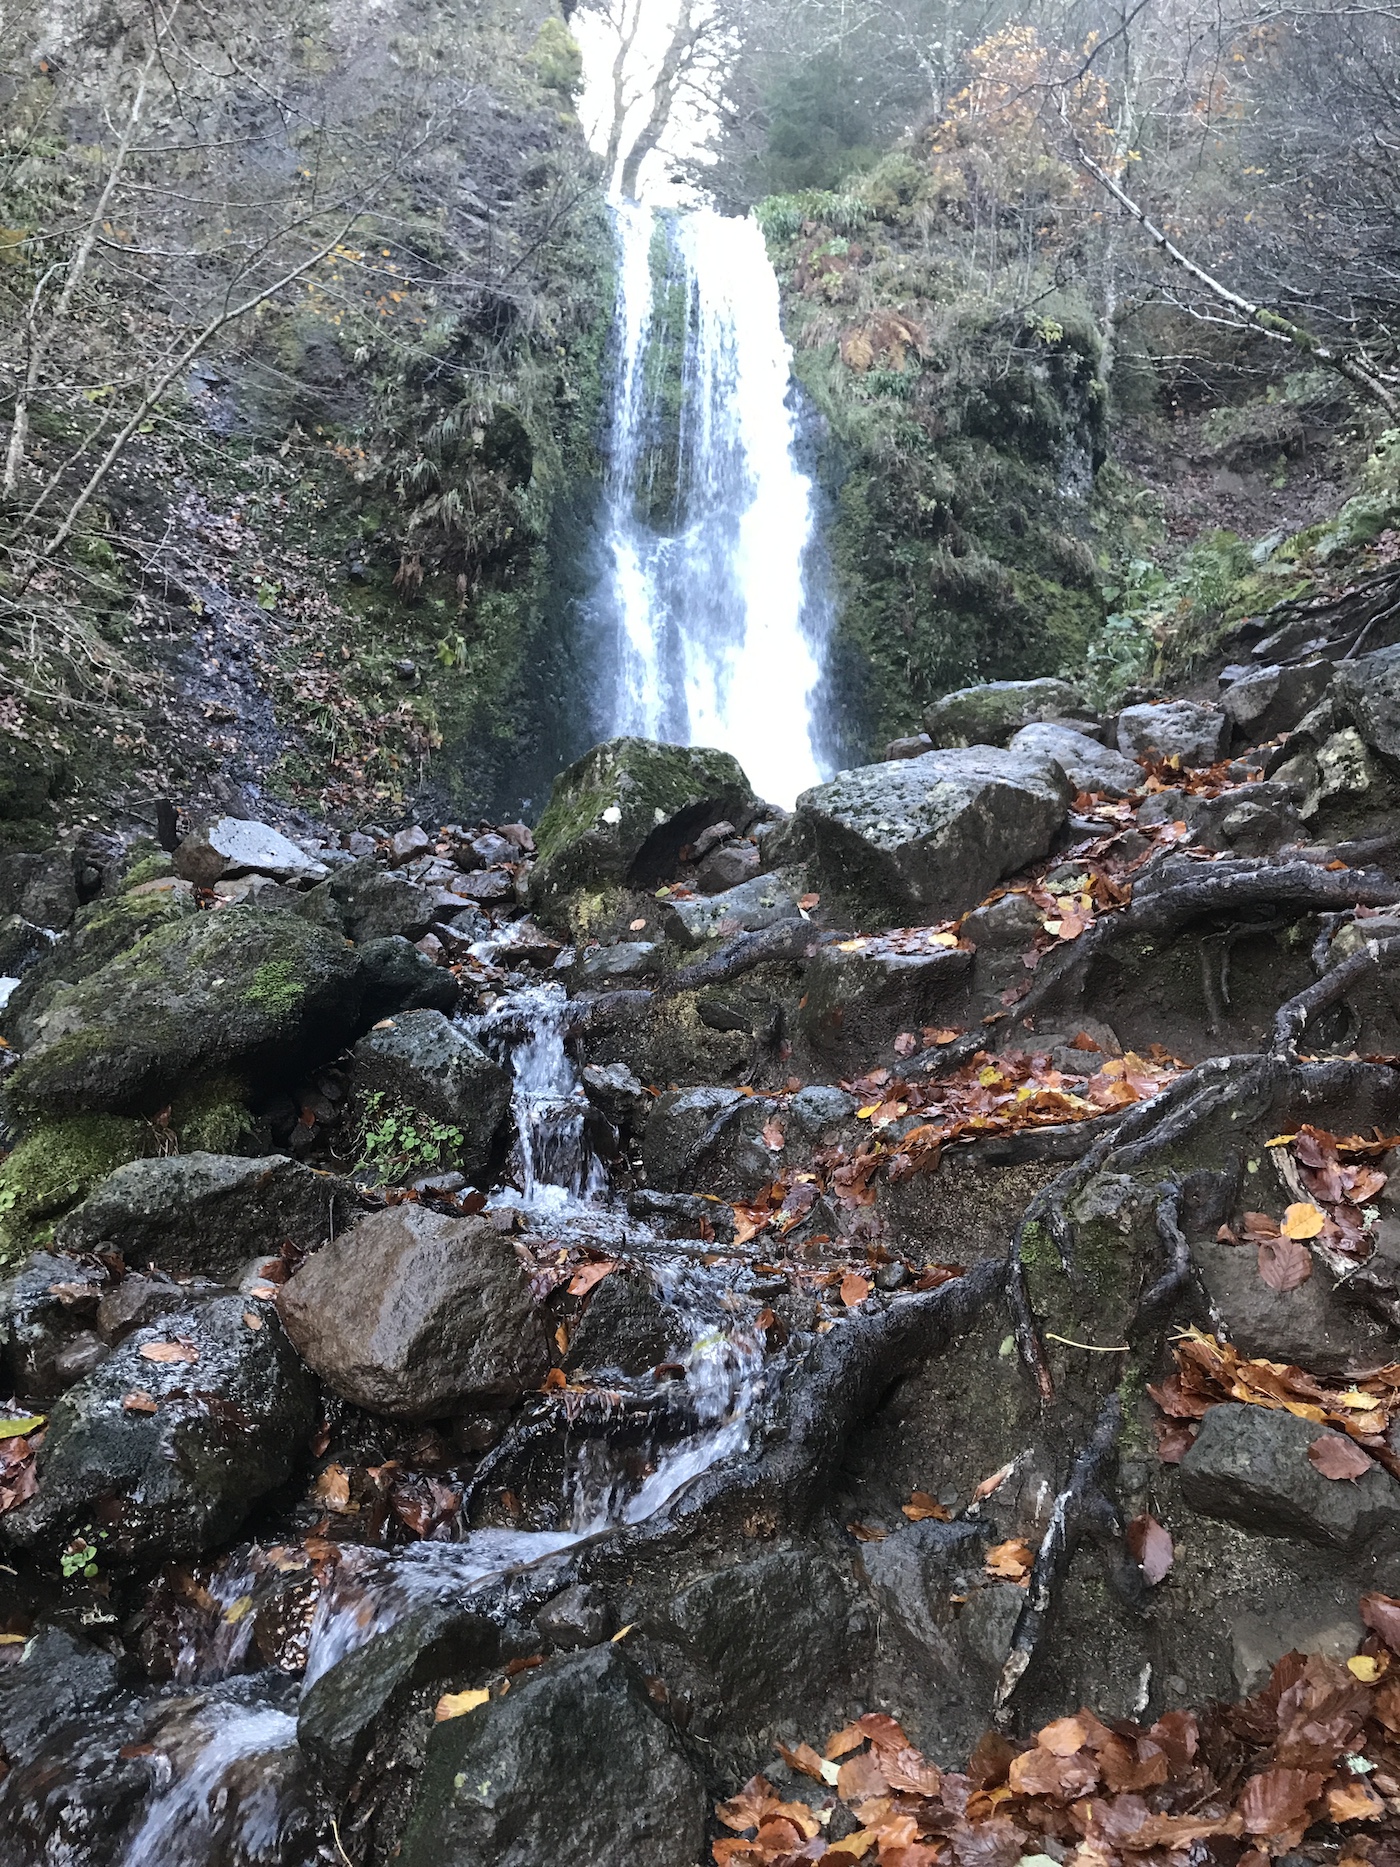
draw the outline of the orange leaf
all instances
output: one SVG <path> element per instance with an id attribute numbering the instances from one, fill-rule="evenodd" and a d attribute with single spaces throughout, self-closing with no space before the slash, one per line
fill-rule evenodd
<path id="1" fill-rule="evenodd" d="M 973 1492 L 973 1502 L 979 1502 L 992 1494 L 1007 1480 L 1013 1469 L 1014 1461 L 1008 1463 L 979 1483 Z"/>
<path id="2" fill-rule="evenodd" d="M 332 1464 L 323 1471 L 316 1481 L 312 1494 L 318 1503 L 333 1512 L 340 1514 L 348 1512 L 350 1504 L 350 1488 L 349 1475 L 345 1468 L 337 1464 Z"/>
<path id="3" fill-rule="evenodd" d="M 842 1279 L 840 1287 L 840 1297 L 845 1307 L 857 1307 L 869 1296 L 871 1289 L 870 1281 L 856 1272 L 847 1272 Z"/>
<path id="4" fill-rule="evenodd" d="M 141 1357 L 156 1363 L 192 1363 L 198 1360 L 198 1352 L 192 1343 L 182 1337 L 172 1341 L 155 1341 L 144 1344 L 138 1351 Z"/>
<path id="5" fill-rule="evenodd" d="M 1285 1213 L 1281 1227 L 1284 1237 L 1296 1240 L 1304 1240 L 1317 1236 L 1323 1229 L 1326 1222 L 1324 1213 L 1309 1201 L 1290 1204 Z"/>
<path id="6" fill-rule="evenodd" d="M 1034 1553 L 1025 1541 L 1018 1539 L 1010 1539 L 991 1548 L 987 1553 L 984 1564 L 989 1574 L 1021 1583 L 1029 1574 L 1034 1562 Z"/>
<path id="7" fill-rule="evenodd" d="M 154 1414 L 157 1410 L 157 1402 L 151 1394 L 144 1390 L 136 1390 L 126 1394 L 121 1402 L 123 1410 L 133 1413 L 144 1414 Z"/>
<path id="8" fill-rule="evenodd" d="M 618 1260 L 606 1260 L 583 1265 L 575 1272 L 568 1285 L 568 1294 L 575 1296 L 586 1295 L 604 1278 L 618 1268 Z"/>
<path id="9" fill-rule="evenodd" d="M 928 1493 L 916 1490 L 912 1493 L 909 1503 L 901 1507 L 902 1513 L 911 1521 L 916 1522 L 928 1520 L 949 1521 L 951 1513 Z"/>

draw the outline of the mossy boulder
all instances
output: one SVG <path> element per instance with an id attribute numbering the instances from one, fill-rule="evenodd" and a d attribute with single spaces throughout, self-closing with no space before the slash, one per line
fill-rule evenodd
<path id="1" fill-rule="evenodd" d="M 52 1221 L 82 1200 L 120 1166 L 153 1150 L 154 1140 L 149 1124 L 98 1113 L 40 1126 L 17 1145 L 0 1166 L 0 1266 L 19 1259 L 48 1232 Z"/>
<path id="2" fill-rule="evenodd" d="M 1066 682 L 1051 678 L 1020 681 L 996 681 L 952 692 L 933 703 L 924 714 L 924 726 L 935 748 L 965 747 L 974 745 L 1005 746 L 1016 732 L 1035 721 L 1084 715 L 1082 697 Z"/>
<path id="3" fill-rule="evenodd" d="M 10 1106 L 22 1114 L 63 1115 L 86 1111 L 151 1112 L 181 1090 L 217 1074 L 235 1073 L 251 1087 L 288 1077 L 317 1059 L 334 1054 L 354 1031 L 364 995 L 361 955 L 333 935 L 292 915 L 239 906 L 161 926 L 81 982 L 58 990 L 36 1024 L 35 1041 L 9 1082 Z"/>
<path id="4" fill-rule="evenodd" d="M 556 778 L 550 801 L 535 833 L 538 858 L 531 879 L 531 900 L 538 914 L 558 922 L 565 917 L 565 901 L 573 891 L 628 887 L 644 888 L 670 878 L 678 864 L 680 848 L 712 823 L 728 820 L 741 827 L 751 819 L 759 803 L 741 767 L 730 754 L 711 748 L 689 748 L 621 737 L 598 746 Z"/>

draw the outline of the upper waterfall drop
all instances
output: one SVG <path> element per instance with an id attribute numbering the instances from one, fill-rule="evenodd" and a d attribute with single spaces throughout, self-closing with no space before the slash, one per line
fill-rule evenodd
<path id="1" fill-rule="evenodd" d="M 605 519 L 602 611 L 616 643 L 615 684 L 603 703 L 607 731 L 726 749 L 739 759 L 759 793 L 784 806 L 823 777 L 812 715 L 830 617 L 821 577 L 812 573 L 816 535 L 814 485 L 796 462 L 796 420 L 790 404 L 791 352 L 782 331 L 778 285 L 757 220 L 730 218 L 704 208 L 664 216 L 630 201 L 614 205 L 619 254 L 616 324 L 617 361 Z M 666 433 L 667 345 L 671 345 L 671 388 L 679 380 L 679 410 L 673 415 L 674 487 L 658 482 L 657 458 Z M 680 332 L 657 309 L 661 295 L 679 309 Z"/>

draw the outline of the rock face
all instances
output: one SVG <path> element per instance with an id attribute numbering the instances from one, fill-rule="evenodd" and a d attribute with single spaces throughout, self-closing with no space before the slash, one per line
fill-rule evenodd
<path id="1" fill-rule="evenodd" d="M 77 1252 L 117 1249 L 131 1266 L 153 1264 L 168 1272 L 229 1278 L 252 1256 L 275 1253 L 286 1240 L 312 1251 L 343 1226 L 355 1208 L 353 1189 L 342 1179 L 316 1172 L 281 1155 L 249 1159 L 198 1152 L 133 1162 L 119 1169 L 61 1222 L 59 1242 L 62 1249 Z"/>
<path id="2" fill-rule="evenodd" d="M 856 769 L 800 795 L 795 824 L 809 836 L 818 868 L 829 884 L 889 920 L 925 920 L 955 915 L 977 902 L 998 879 L 1047 851 L 1066 814 L 1073 791 L 1056 762 L 1025 754 L 978 747 Z"/>
<path id="3" fill-rule="evenodd" d="M 1085 734 L 1056 723 L 1034 723 L 1021 729 L 1011 738 L 1010 749 L 1043 759 L 1051 759 L 1060 765 L 1078 791 L 1100 793 L 1112 799 L 1122 798 L 1139 789 L 1145 777 L 1137 764 Z"/>
<path id="4" fill-rule="evenodd" d="M 1276 1536 L 1294 1535 L 1348 1552 L 1359 1548 L 1381 1532 L 1400 1532 L 1400 1485 L 1378 1465 L 1359 1480 L 1330 1480 L 1317 1471 L 1308 1458 L 1308 1448 L 1320 1437 L 1342 1437 L 1294 1415 L 1257 1406 L 1231 1403 L 1212 1407 L 1205 1415 L 1199 1436 L 1180 1464 L 1184 1498 L 1195 1510 Z"/>
<path id="5" fill-rule="evenodd" d="M 337 1394 L 370 1411 L 410 1420 L 431 1419 L 474 1405 L 509 1403 L 540 1382 L 548 1362 L 544 1332 L 531 1301 L 526 1276 L 508 1238 L 484 1219 L 448 1217 L 406 1204 L 370 1216 L 310 1258 L 283 1288 L 280 1304 L 287 1331 L 300 1354 Z"/>
<path id="6" fill-rule="evenodd" d="M 573 889 L 652 884 L 674 871 L 681 848 L 711 824 L 726 820 L 740 826 L 753 815 L 758 802 L 739 764 L 730 754 L 707 748 L 687 748 L 622 737 L 596 747 L 556 779 L 549 804 L 535 833 L 538 857 L 531 879 L 531 900 L 543 916 L 557 908 Z"/>
<path id="7" fill-rule="evenodd" d="M 363 859 L 336 874 L 328 885 L 331 898 L 338 908 L 349 936 L 360 943 L 396 935 L 415 941 L 425 934 L 435 915 L 431 892 L 397 872 L 380 868 L 370 859 Z"/>
<path id="8" fill-rule="evenodd" d="M 111 1553 L 123 1558 L 192 1555 L 231 1537 L 256 1499 L 285 1482 L 314 1424 L 315 1385 L 296 1357 L 270 1305 L 228 1296 L 165 1317 L 158 1327 L 138 1330 L 54 1406 L 38 1459 L 38 1494 L 0 1518 L 0 1536 L 21 1547 L 57 1545 L 86 1524 L 107 1528 Z"/>
<path id="9" fill-rule="evenodd" d="M 401 1103 L 460 1129 L 464 1137 L 458 1163 L 470 1179 L 482 1180 L 489 1171 L 510 1099 L 510 1077 L 474 1041 L 438 1011 L 421 1009 L 401 1013 L 376 1025 L 354 1049 L 357 1097 L 362 1107 L 366 1096 L 377 1092 L 392 1103 Z"/>
<path id="10" fill-rule="evenodd" d="M 1390 766 L 1400 766 L 1400 644 L 1351 661 L 1337 663 L 1332 693 L 1339 715 L 1336 725 L 1350 724 L 1360 735 L 1365 744 L 1375 750 Z"/>
<path id="11" fill-rule="evenodd" d="M 1222 711 L 1185 701 L 1129 706 L 1118 717 L 1118 748 L 1126 757 L 1150 756 L 1160 760 L 1178 759 L 1182 767 L 1193 768 L 1212 766 L 1226 755 L 1230 732 L 1231 718 Z"/>
<path id="12" fill-rule="evenodd" d="M 933 946 L 911 953 L 894 950 L 876 937 L 852 952 L 838 946 L 822 947 L 807 966 L 805 1002 L 799 1014 L 799 1029 L 823 1056 L 859 1058 L 873 1053 L 901 1032 L 941 1023 L 957 992 L 966 982 L 974 957 L 963 949 Z"/>
<path id="13" fill-rule="evenodd" d="M 338 1050 L 353 1027 L 360 1005 L 360 960 L 344 942 L 292 915 L 237 906 L 158 928 L 87 979 L 57 992 L 43 1017 L 37 1042 L 9 1080 L 15 1105 L 54 1115 L 90 1110 L 135 1111 L 152 1108 L 179 1084 L 224 1071 L 257 1082 Z"/>
<path id="14" fill-rule="evenodd" d="M 1034 721 L 1075 716 L 1083 712 L 1083 704 L 1074 688 L 1059 679 L 1045 678 L 1032 680 L 993 682 L 944 695 L 926 711 L 924 725 L 933 749 L 975 746 L 1006 746 L 1014 733 Z"/>
<path id="15" fill-rule="evenodd" d="M 1221 696 L 1221 705 L 1238 730 L 1254 744 L 1291 729 L 1322 697 L 1333 681 L 1334 664 L 1325 659 L 1294 666 L 1267 666 L 1251 672 L 1232 683 Z"/>
<path id="16" fill-rule="evenodd" d="M 701 1856 L 709 1796 L 670 1732 L 647 1703 L 641 1683 L 616 1647 L 610 1645 L 548 1662 L 516 1684 L 509 1697 L 432 1727 L 426 1764 L 403 1844 L 402 1867 L 539 1867 L 546 1862 L 573 1860 L 618 1867 L 692 1867 Z"/>
<path id="17" fill-rule="evenodd" d="M 216 882 L 254 872 L 284 881 L 323 881 L 330 872 L 279 831 L 265 824 L 226 816 L 185 838 L 175 855 L 174 865 L 177 875 L 203 888 L 213 887 Z"/>
<path id="18" fill-rule="evenodd" d="M 748 931 L 757 931 L 782 921 L 800 917 L 796 899 L 778 877 L 765 874 L 706 898 L 668 901 L 662 908 L 662 922 L 668 938 L 682 947 L 695 948 L 710 940 Z"/>

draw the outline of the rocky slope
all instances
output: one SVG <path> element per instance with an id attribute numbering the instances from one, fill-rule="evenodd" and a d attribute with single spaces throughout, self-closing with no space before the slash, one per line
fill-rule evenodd
<path id="1" fill-rule="evenodd" d="M 1400 1532 L 1397 1163 L 1400 649 L 1355 619 L 1347 603 L 1240 626 L 1219 698 L 1137 704 L 1107 718 L 1057 680 L 982 687 L 933 706 L 923 736 L 775 811 L 726 754 L 618 740 L 562 773 L 541 821 L 298 838 L 227 816 L 162 849 L 101 835 L 4 861 L 8 1157 L 0 1171 L 6 1405 L 0 1411 L 0 1831 L 6 1863 L 600 1862 L 1003 1861 L 1389 1860 L 1400 1818 L 1391 1685 Z"/>

